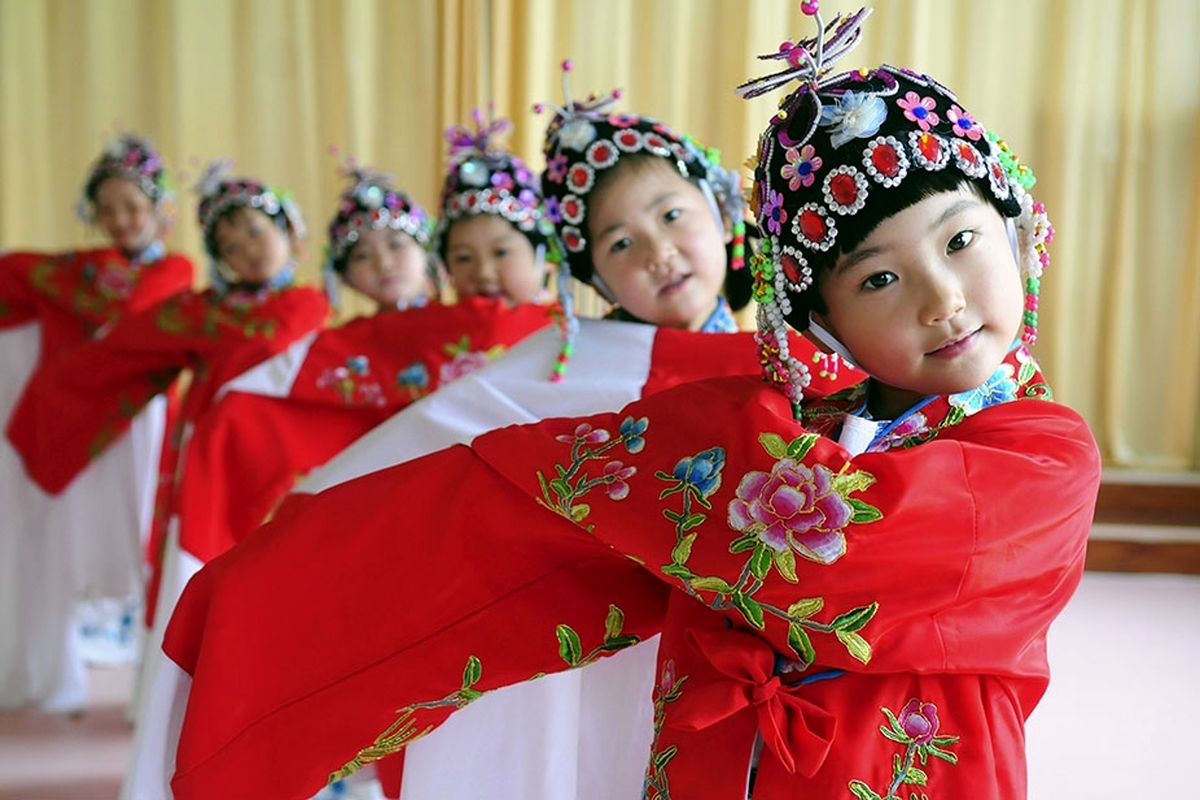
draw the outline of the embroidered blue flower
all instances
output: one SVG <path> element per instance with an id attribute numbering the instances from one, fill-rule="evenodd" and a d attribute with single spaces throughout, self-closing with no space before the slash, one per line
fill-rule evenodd
<path id="1" fill-rule="evenodd" d="M 625 439 L 625 447 L 629 453 L 635 454 L 641 451 L 645 445 L 644 433 L 648 427 L 648 419 L 644 417 L 636 420 L 632 417 L 627 417 L 620 423 L 619 430 L 621 437 Z"/>
<path id="2" fill-rule="evenodd" d="M 425 389 L 429 383 L 429 374 L 426 365 L 422 362 L 416 362 L 397 373 L 396 382 L 398 386 L 408 387 L 418 389 Z"/>
<path id="3" fill-rule="evenodd" d="M 834 104 L 823 105 L 818 125 L 833 127 L 830 136 L 830 144 L 836 149 L 854 138 L 864 138 L 874 136 L 887 118 L 887 107 L 883 100 L 877 96 L 863 93 L 847 92 Z"/>
<path id="4" fill-rule="evenodd" d="M 974 389 L 948 396 L 948 401 L 952 406 L 961 408 L 966 416 L 970 416 L 988 407 L 1016 399 L 1017 384 L 1013 377 L 1014 367 L 1010 364 L 1001 364 L 986 382 Z"/>
<path id="5" fill-rule="evenodd" d="M 347 358 L 346 366 L 353 372 L 360 375 L 366 375 L 369 371 L 369 362 L 367 356 L 363 355 L 359 355 Z"/>
<path id="6" fill-rule="evenodd" d="M 693 456 L 680 459 L 673 469 L 673 474 L 676 479 L 693 487 L 704 497 L 708 497 L 719 488 L 721 481 L 721 473 L 725 464 L 725 452 L 723 448 L 715 447 L 703 451 Z"/>

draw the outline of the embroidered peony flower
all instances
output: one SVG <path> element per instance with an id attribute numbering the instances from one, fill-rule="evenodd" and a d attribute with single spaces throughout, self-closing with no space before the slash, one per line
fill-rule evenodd
<path id="1" fill-rule="evenodd" d="M 914 744 L 921 745 L 930 744 L 937 734 L 939 723 L 936 706 L 932 703 L 924 703 L 916 698 L 912 698 L 907 703 L 896 718 L 901 728 Z"/>
<path id="2" fill-rule="evenodd" d="M 717 490 L 721 483 L 721 472 L 725 463 L 725 452 L 723 448 L 717 447 L 705 450 L 693 456 L 680 459 L 673 469 L 673 474 L 676 479 L 695 488 L 702 496 L 707 497 Z"/>
<path id="3" fill-rule="evenodd" d="M 847 92 L 835 104 L 823 105 L 818 125 L 833 127 L 830 136 L 830 144 L 836 149 L 854 138 L 866 138 L 876 135 L 887 116 L 887 107 L 883 100 L 876 96 L 863 93 Z"/>
<path id="4" fill-rule="evenodd" d="M 1014 370 L 1012 364 L 1001 364 L 988 380 L 974 389 L 948 396 L 949 405 L 962 409 L 966 416 L 970 416 L 988 407 L 1016 399 L 1017 383 L 1012 377 Z"/>
<path id="5" fill-rule="evenodd" d="M 129 271 L 111 266 L 107 266 L 100 270 L 94 281 L 98 292 L 104 297 L 110 299 L 127 299 L 131 294 L 134 284 Z"/>
<path id="6" fill-rule="evenodd" d="M 908 91 L 904 98 L 897 99 L 896 104 L 904 110 L 906 118 L 914 122 L 924 131 L 929 131 L 932 126 L 937 124 L 940 118 L 934 111 L 936 104 L 932 97 L 920 97 L 916 92 Z"/>
<path id="7" fill-rule="evenodd" d="M 487 353 L 482 351 L 460 352 L 455 355 L 452 361 L 442 364 L 439 371 L 439 384 L 445 384 L 478 370 L 488 363 Z"/>
<path id="8" fill-rule="evenodd" d="M 550 158 L 547 162 L 547 178 L 553 182 L 562 182 L 565 178 L 567 168 L 568 160 L 565 155 L 558 155 Z"/>
<path id="9" fill-rule="evenodd" d="M 961 108 L 954 103 L 947 113 L 947 117 L 953 126 L 953 131 L 956 135 L 978 141 L 984 134 L 982 127 Z"/>
<path id="10" fill-rule="evenodd" d="M 573 435 L 559 435 L 555 437 L 557 441 L 572 444 L 579 442 L 593 444 L 602 443 L 607 441 L 611 438 L 609 432 L 604 429 L 594 429 L 589 423 L 580 423 L 576 428 Z"/>
<path id="11" fill-rule="evenodd" d="M 796 191 L 802 187 L 811 186 L 815 179 L 815 173 L 823 166 L 823 160 L 817 155 L 814 147 L 810 144 L 806 144 L 801 148 L 788 148 L 785 152 L 787 161 L 781 169 L 781 176 L 789 181 L 789 190 Z"/>
<path id="12" fill-rule="evenodd" d="M 626 481 L 636 473 L 636 467 L 626 467 L 620 460 L 608 461 L 604 466 L 602 476 L 605 482 L 605 490 L 610 498 L 614 500 L 624 499 L 629 493 L 629 487 Z"/>
<path id="13" fill-rule="evenodd" d="M 629 453 L 635 454 L 641 451 L 645 445 L 644 433 L 648 428 L 648 419 L 644 417 L 636 420 L 631 417 L 627 417 L 620 423 L 619 432 L 622 437 L 626 437 L 625 446 Z"/>
<path id="14" fill-rule="evenodd" d="M 920 412 L 914 412 L 880 439 L 868 447 L 867 452 L 883 452 L 902 443 L 909 438 L 923 434 L 929 430 L 925 415 Z"/>
<path id="15" fill-rule="evenodd" d="M 845 554 L 844 526 L 851 520 L 852 509 L 833 488 L 833 473 L 821 464 L 812 469 L 789 458 L 784 458 L 775 463 L 770 473 L 753 471 L 744 475 L 728 508 L 728 523 L 733 530 L 742 531 L 756 528 L 761 541 L 777 552 L 785 552 L 789 547 L 804 557 L 821 564 L 830 565 Z"/>
<path id="16" fill-rule="evenodd" d="M 783 197 L 781 193 L 769 189 L 762 216 L 766 219 L 766 225 L 769 232 L 777 235 L 781 233 L 783 224 L 787 219 L 787 214 L 783 206 Z"/>

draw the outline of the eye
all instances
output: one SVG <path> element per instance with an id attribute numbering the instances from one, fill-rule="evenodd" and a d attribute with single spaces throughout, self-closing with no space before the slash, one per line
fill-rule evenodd
<path id="1" fill-rule="evenodd" d="M 898 280 L 897 276 L 893 273 L 889 272 L 879 272 L 871 275 L 864 280 L 861 286 L 863 290 L 878 290 Z"/>
<path id="2" fill-rule="evenodd" d="M 964 249 L 970 245 L 977 234 L 972 230 L 964 230 L 955 234 L 949 241 L 947 245 L 947 252 L 951 253 L 959 251 Z"/>
<path id="3" fill-rule="evenodd" d="M 682 209 L 676 208 L 672 208 L 665 212 L 663 216 L 664 221 L 671 222 L 678 220 L 682 215 Z"/>
<path id="4" fill-rule="evenodd" d="M 509 248 L 503 247 L 494 249 L 493 254 L 495 258 L 500 259 L 506 258 L 510 252 Z"/>
<path id="5" fill-rule="evenodd" d="M 614 254 L 619 253 L 628 249 L 632 243 L 630 237 L 623 237 L 616 240 L 609 246 L 609 253 Z"/>

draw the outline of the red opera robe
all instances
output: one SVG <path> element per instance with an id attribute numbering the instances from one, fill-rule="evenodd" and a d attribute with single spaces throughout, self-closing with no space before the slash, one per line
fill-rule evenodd
<path id="1" fill-rule="evenodd" d="M 154 466 L 161 448 L 164 409 L 161 404 L 139 415 L 132 434 L 89 469 L 63 493 L 48 496 L 28 475 L 6 436 L 0 444 L 0 575 L 0 654 L 0 708 L 49 700 L 52 706 L 68 708 L 83 697 L 84 678 L 78 654 L 67 646 L 66 628 L 77 601 L 83 597 L 126 597 L 141 584 L 142 564 L 140 534 L 147 530 L 152 507 Z M 191 285 L 192 265 L 186 257 L 172 253 L 140 263 L 111 248 L 54 255 L 24 252 L 0 255 L 0 419 L 6 424 L 32 376 L 129 313 L 136 313 Z"/>
<path id="2" fill-rule="evenodd" d="M 637 324 L 584 320 L 566 379 L 557 385 L 547 382 L 559 345 L 558 331 L 542 331 L 514 348 L 500 360 L 405 411 L 312 475 L 300 488 L 311 492 L 457 442 L 468 441 L 472 435 L 512 422 L 532 421 L 559 413 L 590 413 L 616 408 L 639 396 L 706 375 L 754 370 L 755 346 L 751 334 L 712 335 L 663 330 Z M 565 681 L 545 681 L 518 699 L 508 698 L 532 721 L 540 704 L 560 702 L 564 697 L 576 706 L 585 705 L 594 688 L 578 685 L 578 677 L 563 676 Z M 433 738 L 423 752 L 410 755 L 404 783 L 406 793 L 438 770 L 452 746 L 443 741 L 438 752 L 430 752 L 438 737 Z M 527 764 L 524 778 L 533 793 L 541 780 L 561 789 L 574 781 L 574 766 L 540 771 Z M 547 748 L 558 748 L 553 740 L 562 733 L 584 750 L 589 742 L 570 735 L 572 722 L 568 714 L 558 714 L 554 726 L 538 732 Z M 855 372 L 846 369 L 840 377 L 818 379 L 826 388 L 855 381 Z M 302 511 L 306 502 L 293 495 L 275 519 Z M 653 669 L 653 647 L 643 651 L 647 696 Z M 168 685 L 160 694 L 166 709 L 182 694 Z M 811 346 L 796 340 L 796 352 L 813 356 Z M 470 777 L 460 768 L 455 775 L 469 791 Z M 467 750 L 473 746 L 456 733 L 454 740 Z M 593 753 L 613 751 L 611 743 L 607 747 L 590 748 Z M 331 574 L 326 580 L 354 580 Z M 533 759 L 539 748 L 533 745 L 527 749 Z M 626 757 L 641 758 L 636 747 Z M 519 766 L 521 755 L 513 753 L 514 766 Z M 442 784 L 439 797 L 450 797 Z M 640 784 L 640 769 L 634 773 L 634 781 Z M 602 696 L 592 702 L 608 702 Z"/>
<path id="3" fill-rule="evenodd" d="M 194 677 L 172 785 L 178 797 L 304 798 L 322 783 L 398 750 L 489 690 L 590 662 L 662 631 L 647 797 L 742 799 L 756 732 L 764 741 L 754 798 L 835 797 L 1020 797 L 1024 795 L 1023 722 L 1046 686 L 1045 632 L 1078 583 L 1101 470 L 1095 444 L 1081 417 L 1048 399 L 1048 389 L 1022 347 L 979 390 L 934 399 L 905 418 L 871 451 L 855 457 L 814 430 L 829 429 L 846 404 L 816 403 L 799 424 L 782 396 L 749 377 L 701 381 L 633 403 L 622 412 L 502 429 L 456 447 L 348 482 L 316 498 L 278 528 L 267 526 L 195 579 L 179 604 L 165 647 Z M 350 583 L 330 583 L 328 575 L 354 574 Z"/>

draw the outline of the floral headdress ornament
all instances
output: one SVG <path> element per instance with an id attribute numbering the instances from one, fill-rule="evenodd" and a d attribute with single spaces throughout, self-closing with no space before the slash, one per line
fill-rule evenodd
<path id="1" fill-rule="evenodd" d="M 101 183 L 110 177 L 119 177 L 133 182 L 159 208 L 173 197 L 160 156 L 148 140 L 130 133 L 122 133 L 111 142 L 93 165 L 76 206 L 76 216 L 85 223 L 95 223 L 95 195 Z"/>
<path id="2" fill-rule="evenodd" d="M 444 236 L 450 224 L 463 217 L 484 213 L 502 216 L 528 237 L 540 257 L 544 258 L 546 241 L 551 236 L 551 226 L 545 217 L 541 189 L 537 178 L 521 159 L 496 144 L 512 127 L 507 118 L 495 118 L 490 106 L 487 118 L 478 107 L 472 111 L 473 128 L 458 125 L 447 128 L 444 135 L 449 145 L 449 162 L 439 206 L 440 219 L 438 233 L 441 248 L 445 246 Z"/>
<path id="3" fill-rule="evenodd" d="M 799 80 L 801 85 L 784 98 L 760 139 L 757 155 L 751 161 L 756 176 L 751 204 L 765 237 L 760 252 L 751 259 L 755 297 L 759 302 L 756 333 L 765 379 L 780 386 L 797 407 L 810 380 L 807 367 L 788 352 L 787 320 L 799 329 L 810 328 L 815 336 L 846 358 L 845 348 L 807 314 L 813 262 L 836 255 L 839 218 L 850 218 L 916 170 L 931 172 L 952 168 L 991 196 L 1001 214 L 1007 217 L 1025 284 L 1024 341 L 1032 343 L 1036 337 L 1039 279 L 1049 260 L 1045 246 L 1054 236 L 1043 206 L 1028 195 L 1035 179 L 995 134 L 986 131 L 959 105 L 954 93 L 927 75 L 887 65 L 830 76 L 830 67 L 860 42 L 862 24 L 871 11 L 865 8 L 824 25 L 817 0 L 806 0 L 800 9 L 817 23 L 817 35 L 797 42 L 787 41 L 759 59 L 787 62 L 786 69 L 742 84 L 735 91 L 744 98 L 756 97 Z"/>
<path id="4" fill-rule="evenodd" d="M 570 276 L 595 284 L 587 236 L 588 195 L 600 174 L 616 165 L 627 154 L 648 154 L 662 158 L 675 166 L 683 177 L 694 181 L 709 200 L 715 215 L 728 217 L 733 227 L 733 249 L 730 269 L 739 269 L 744 265 L 745 249 L 744 203 L 737 171 L 722 169 L 718 150 L 705 148 L 654 119 L 638 115 L 612 112 L 613 106 L 623 96 L 620 88 L 600 97 L 594 94 L 579 102 L 572 99 L 567 78 L 573 65 L 569 60 L 562 63 L 563 106 L 542 102 L 533 107 L 538 114 L 549 108 L 555 115 L 547 129 L 544 147 L 547 167 L 542 179 L 548 215 L 554 226 L 562 256 L 558 276 L 559 297 L 567 316 L 563 351 L 555 368 L 555 380 L 562 375 L 571 352 L 577 324 L 571 311 Z"/>
<path id="5" fill-rule="evenodd" d="M 192 190 L 199 196 L 198 217 L 205 245 L 211 260 L 210 277 L 215 288 L 222 293 L 229 287 L 218 266 L 220 258 L 217 252 L 214 237 L 216 225 L 226 211 L 234 207 L 256 208 L 276 220 L 281 220 L 296 239 L 306 238 L 307 230 L 299 208 L 290 194 L 278 190 L 251 178 L 231 176 L 233 162 L 229 158 L 209 162 Z M 272 287 L 290 284 L 294 274 L 294 265 L 272 280 Z"/>

